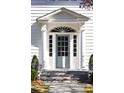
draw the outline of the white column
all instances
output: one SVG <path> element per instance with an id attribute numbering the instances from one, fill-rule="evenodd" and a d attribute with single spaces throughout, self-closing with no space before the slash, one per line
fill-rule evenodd
<path id="1" fill-rule="evenodd" d="M 81 29 L 81 69 L 83 69 L 83 31 Z"/>
<path id="2" fill-rule="evenodd" d="M 48 48 L 47 44 L 48 40 L 47 39 L 48 35 L 47 37 L 47 32 L 46 25 L 44 25 L 41 30 L 43 31 L 43 57 L 44 69 L 49 69 L 49 59 Z"/>
<path id="3" fill-rule="evenodd" d="M 55 71 L 56 67 L 56 35 L 55 34 L 51 34 L 53 35 L 53 60 L 52 64 L 53 62 L 52 66 Z"/>
<path id="4" fill-rule="evenodd" d="M 81 30 L 78 34 L 78 38 L 79 42 L 77 43 L 79 43 L 78 50 L 79 48 L 79 52 L 78 55 L 79 53 L 78 59 L 79 57 L 78 69 L 79 69 L 81 70 L 82 66 L 82 37 L 81 33 L 82 35 Z"/>
<path id="5" fill-rule="evenodd" d="M 73 35 L 70 34 L 70 69 L 74 69 L 73 60 Z"/>
<path id="6" fill-rule="evenodd" d="M 40 40 L 41 38 L 40 42 L 39 55 L 40 62 L 39 60 L 40 64 L 41 66 L 42 64 L 42 68 L 39 67 L 40 70 L 44 68 L 43 65 L 44 67 L 43 58 L 43 31 L 41 31 L 41 36 Z"/>

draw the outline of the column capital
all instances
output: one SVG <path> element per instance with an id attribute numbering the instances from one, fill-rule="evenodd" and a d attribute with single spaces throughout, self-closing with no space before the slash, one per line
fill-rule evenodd
<path id="1" fill-rule="evenodd" d="M 47 31 L 47 25 L 42 25 L 41 27 L 41 31 L 44 31 L 42 32 Z"/>

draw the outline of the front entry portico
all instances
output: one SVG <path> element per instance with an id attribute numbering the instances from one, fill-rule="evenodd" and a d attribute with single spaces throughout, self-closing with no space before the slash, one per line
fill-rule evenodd
<path id="1" fill-rule="evenodd" d="M 40 56 L 39 56 L 42 60 L 43 68 L 49 70 L 80 70 L 83 62 L 81 56 L 82 58 L 82 34 L 80 30 L 81 26 L 85 23 L 84 22 L 88 20 L 88 18 L 84 16 L 69 10 L 64 8 L 60 8 L 60 9 L 54 11 L 44 16 L 37 18 L 37 21 L 39 25 L 40 23 L 41 31 L 41 35 L 43 38 L 41 43 L 41 47 L 39 48 L 42 48 L 40 52 L 42 52 Z"/>

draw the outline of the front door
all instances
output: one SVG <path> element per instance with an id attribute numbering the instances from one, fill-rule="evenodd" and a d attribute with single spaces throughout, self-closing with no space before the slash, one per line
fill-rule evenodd
<path id="1" fill-rule="evenodd" d="M 71 36 L 67 35 L 56 35 L 56 68 L 61 69 L 65 69 L 63 68 L 69 69 L 70 67 L 70 53 L 69 48 L 70 50 L 69 46 L 70 46 L 69 42 L 70 38 L 69 37 Z"/>

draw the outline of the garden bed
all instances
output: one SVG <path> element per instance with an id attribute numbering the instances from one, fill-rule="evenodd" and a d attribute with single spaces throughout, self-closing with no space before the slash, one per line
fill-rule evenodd
<path id="1" fill-rule="evenodd" d="M 44 84 L 42 81 L 33 81 L 32 84 L 31 89 L 31 93 L 48 93 L 49 86 Z"/>

